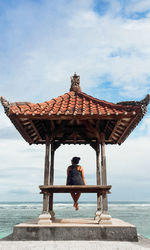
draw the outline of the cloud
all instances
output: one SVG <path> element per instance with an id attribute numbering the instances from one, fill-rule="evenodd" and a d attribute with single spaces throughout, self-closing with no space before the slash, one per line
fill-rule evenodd
<path id="1" fill-rule="evenodd" d="M 141 125 L 139 131 L 143 132 L 149 139 L 150 135 L 150 118 L 149 117 L 145 117 L 143 124 L 142 122 L 142 127 Z"/>
<path id="2" fill-rule="evenodd" d="M 81 77 L 81 87 L 83 91 L 100 99 L 116 102 L 126 100 L 141 100 L 150 90 L 150 74 L 149 70 L 150 60 L 150 37 L 149 2 L 145 0 L 141 1 L 126 1 L 124 5 L 122 1 L 102 1 L 87 0 L 75 1 L 60 0 L 56 1 L 30 1 L 17 1 L 13 5 L 7 1 L 0 3 L 1 11 L 1 19 L 0 28 L 1 32 L 0 47 L 0 94 L 4 96 L 10 101 L 22 101 L 41 102 L 45 101 L 69 91 L 70 83 L 70 76 L 76 71 Z M 1 199 L 5 198 L 4 194 L 8 191 L 7 197 L 9 198 L 12 187 L 16 190 L 23 190 L 37 192 L 39 184 L 43 184 L 44 162 L 44 146 L 29 146 L 21 137 L 3 111 L 1 106 L 0 111 L 0 166 L 1 172 L 0 181 L 3 186 L 1 190 Z M 149 161 L 150 121 L 149 112 L 146 117 L 122 146 L 106 146 L 107 158 L 108 180 L 113 186 L 112 199 L 125 199 L 127 185 L 132 189 L 133 199 L 137 190 L 148 187 Z M 66 169 L 73 155 L 81 155 L 81 163 L 84 168 L 87 184 L 96 184 L 95 151 L 87 146 L 72 146 L 61 146 L 56 152 L 55 163 L 55 184 L 65 184 L 66 176 Z M 147 199 L 149 193 L 140 193 L 138 197 Z M 33 198 L 32 194 L 26 197 Z M 147 14 L 142 14 L 145 10 Z"/>
<path id="3" fill-rule="evenodd" d="M 0 108 L 0 129 L 13 127 L 13 126 L 10 120 L 6 115 L 3 110 L 1 106 Z"/>
<path id="4" fill-rule="evenodd" d="M 141 0 L 143 1 L 136 0 L 133 0 L 129 1 L 129 2 L 126 8 L 126 12 L 129 13 L 137 13 L 150 12 L 150 4 L 149 0 Z"/>
<path id="5" fill-rule="evenodd" d="M 23 195 L 27 195 L 31 193 L 31 192 L 28 191 L 23 189 L 13 189 L 7 193 L 12 194 Z"/>
<path id="6" fill-rule="evenodd" d="M 21 137 L 17 132 L 15 129 L 16 128 L 10 127 L 8 128 L 4 128 L 0 129 L 0 139 L 18 139 L 16 138 L 21 139 Z"/>
<path id="7" fill-rule="evenodd" d="M 133 20 L 125 18 L 121 15 L 113 16 L 111 6 L 121 5 L 120 1 L 113 1 L 108 12 L 104 15 L 99 15 L 94 10 L 94 1 L 63 1 L 56 3 L 49 1 L 38 2 L 26 1 L 12 7 L 8 5 L 2 16 L 2 24 L 5 29 L 2 34 L 1 39 L 1 64 L 0 79 L 1 85 L 0 92 L 5 96 L 12 101 L 16 100 L 39 101 L 47 100 L 59 95 L 69 90 L 70 84 L 69 76 L 75 71 L 81 75 L 81 86 L 84 92 L 90 92 L 93 87 L 99 86 L 99 89 L 105 87 L 105 75 L 109 76 L 109 79 L 112 87 L 120 87 L 116 94 L 128 98 L 142 98 L 146 93 L 150 91 L 149 76 L 150 52 L 149 47 L 150 39 L 149 30 L 150 26 L 148 17 L 140 20 Z M 100 96 L 103 100 L 105 96 Z"/>
<path id="8" fill-rule="evenodd" d="M 127 139 L 121 146 L 107 146 L 107 162 L 108 180 L 110 184 L 112 184 L 112 198 L 118 200 L 149 200 L 149 175 L 150 177 L 149 159 L 150 137 L 150 126 L 149 128 L 150 119 L 146 118 L 143 123 L 139 130 L 142 130 L 142 134 L 135 133 L 135 136 Z M 128 189 L 131 192 L 127 192 Z"/>

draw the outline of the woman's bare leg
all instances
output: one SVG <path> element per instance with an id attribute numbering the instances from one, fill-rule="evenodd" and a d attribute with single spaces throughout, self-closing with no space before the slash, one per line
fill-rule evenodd
<path id="1" fill-rule="evenodd" d="M 76 193 L 76 194 L 73 192 L 71 192 L 71 195 L 74 201 L 74 206 L 76 210 L 80 209 L 78 207 L 78 201 L 81 194 L 82 193 Z"/>
<path id="2" fill-rule="evenodd" d="M 76 210 L 80 209 L 78 207 L 78 201 L 81 194 L 82 193 L 76 193 L 75 197 L 76 195 L 75 204 L 74 205 Z"/>
<path id="3" fill-rule="evenodd" d="M 76 201 L 77 203 L 79 198 L 81 194 L 82 193 L 76 193 Z"/>
<path id="4" fill-rule="evenodd" d="M 75 207 L 76 199 L 76 194 L 72 192 L 71 191 L 71 195 L 74 201 L 74 205 Z"/>

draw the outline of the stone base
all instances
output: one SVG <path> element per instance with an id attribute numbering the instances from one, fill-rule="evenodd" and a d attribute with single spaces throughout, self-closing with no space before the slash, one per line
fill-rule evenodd
<path id="1" fill-rule="evenodd" d="M 112 219 L 110 215 L 108 214 L 106 214 L 102 213 L 99 220 L 99 224 L 104 224 L 104 225 L 108 224 L 112 224 Z"/>
<path id="2" fill-rule="evenodd" d="M 100 219 L 100 217 L 102 213 L 102 211 L 96 211 L 94 219 L 95 220 L 99 221 Z"/>
<path id="3" fill-rule="evenodd" d="M 48 213 L 43 213 L 45 214 L 41 214 L 39 217 L 38 224 L 41 225 L 51 225 L 52 221 L 51 220 L 51 215 Z"/>
<path id="4" fill-rule="evenodd" d="M 13 240 L 28 240 L 26 241 L 33 240 L 31 241 L 42 240 L 48 241 L 50 240 L 54 241 L 65 240 L 93 240 L 122 241 L 138 241 L 136 227 L 130 224 L 125 222 L 118 219 L 112 219 L 112 225 L 106 224 L 100 224 L 96 221 L 92 219 L 56 219 L 52 224 L 48 225 L 43 225 L 37 224 L 37 221 L 19 224 L 14 227 L 13 236 Z"/>

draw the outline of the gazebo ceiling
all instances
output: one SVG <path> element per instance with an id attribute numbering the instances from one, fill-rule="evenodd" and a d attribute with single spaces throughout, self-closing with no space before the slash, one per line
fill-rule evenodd
<path id="1" fill-rule="evenodd" d="M 47 134 L 53 142 L 57 144 L 90 144 L 92 147 L 100 137 L 101 132 L 105 133 L 105 144 L 121 144 L 128 136 L 140 121 L 146 112 L 147 110 L 147 106 L 150 100 L 150 95 L 147 95 L 144 100 L 137 102 L 133 101 L 127 102 L 121 102 L 116 104 L 97 99 L 82 92 L 80 88 L 79 76 L 75 74 L 71 79 L 71 85 L 70 92 L 46 102 L 36 104 L 28 102 L 20 102 L 10 103 L 1 96 L 1 101 L 7 115 L 25 140 L 30 144 L 45 144 Z"/>

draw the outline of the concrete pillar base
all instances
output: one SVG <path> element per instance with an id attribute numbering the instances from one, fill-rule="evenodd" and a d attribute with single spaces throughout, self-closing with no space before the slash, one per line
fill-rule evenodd
<path id="1" fill-rule="evenodd" d="M 48 213 L 44 213 L 39 216 L 38 224 L 41 225 L 51 225 L 52 221 L 51 220 L 51 215 Z"/>
<path id="2" fill-rule="evenodd" d="M 108 214 L 102 213 L 100 217 L 99 223 L 102 224 L 112 224 L 112 219 L 110 215 Z"/>
<path id="3" fill-rule="evenodd" d="M 101 217 L 102 212 L 103 211 L 97 210 L 95 214 L 94 220 L 98 220 L 99 221 Z"/>

